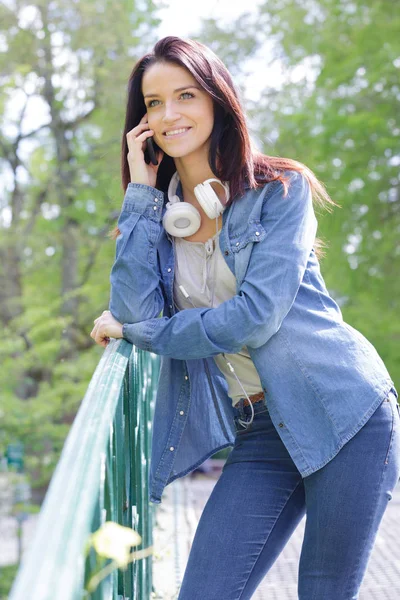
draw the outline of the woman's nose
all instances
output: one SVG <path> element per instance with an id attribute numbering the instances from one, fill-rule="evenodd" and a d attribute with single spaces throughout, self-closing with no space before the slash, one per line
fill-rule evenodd
<path id="1" fill-rule="evenodd" d="M 169 103 L 165 103 L 165 110 L 163 118 L 163 121 L 167 122 L 177 120 L 180 118 L 180 113 L 176 111 L 175 107 L 174 107 L 173 103 L 167 104 Z"/>

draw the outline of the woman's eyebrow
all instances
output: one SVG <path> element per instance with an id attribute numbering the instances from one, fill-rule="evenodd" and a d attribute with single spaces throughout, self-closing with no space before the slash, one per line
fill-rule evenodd
<path id="1" fill-rule="evenodd" d="M 198 86 L 194 85 L 187 85 L 189 86 L 185 86 L 175 89 L 174 92 L 175 93 L 186 89 L 193 88 L 200 90 L 200 89 Z M 146 98 L 160 96 L 157 94 L 147 94 L 143 97 Z"/>

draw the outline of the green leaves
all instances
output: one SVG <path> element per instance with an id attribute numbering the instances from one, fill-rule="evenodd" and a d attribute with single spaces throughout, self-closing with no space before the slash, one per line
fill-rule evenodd
<path id="1" fill-rule="evenodd" d="M 34 6 L 19 1 L 17 8 L 0 6 L 0 114 L 0 172 L 7 186 L 2 191 L 0 213 L 4 208 L 9 227 L 0 230 L 0 317 L 2 322 L 3 340 L 0 350 L 1 421 L 0 454 L 11 439 L 23 439 L 29 456 L 25 465 L 34 487 L 47 484 L 71 424 L 102 352 L 90 337 L 93 321 L 109 304 L 109 277 L 116 246 L 105 234 L 113 227 L 123 199 L 120 174 L 120 147 L 127 81 L 136 56 L 156 42 L 157 9 L 151 1 L 142 3 L 139 9 L 129 2 L 76 2 L 39 0 Z M 140 33 L 136 42 L 132 32 Z"/>
<path id="2" fill-rule="evenodd" d="M 400 92 L 400 14 L 395 5 L 381 0 L 355 0 L 350 3 L 345 0 L 279 0 L 262 3 L 251 27 L 235 35 L 241 24 L 239 20 L 231 31 L 229 48 L 236 47 L 238 69 L 245 70 L 240 50 L 256 38 L 261 45 L 254 69 L 265 86 L 259 100 L 247 102 L 251 128 L 266 154 L 297 159 L 309 166 L 324 183 L 330 196 L 343 207 L 330 214 L 318 211 L 318 236 L 327 242 L 326 257 L 321 261 L 322 272 L 329 290 L 340 305 L 345 319 L 362 332 L 387 359 L 387 365 L 392 377 L 400 376 L 400 350 L 394 344 L 400 308 L 400 250 L 398 239 L 400 228 L 400 125 L 398 119 Z M 217 22 L 209 21 L 200 36 L 212 31 L 217 47 L 225 33 Z"/>

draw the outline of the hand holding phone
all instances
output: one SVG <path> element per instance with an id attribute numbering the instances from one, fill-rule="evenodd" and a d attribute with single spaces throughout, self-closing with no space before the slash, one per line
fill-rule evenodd
<path id="1" fill-rule="evenodd" d="M 162 160 L 164 153 L 155 143 L 153 139 L 154 131 L 150 129 L 149 130 L 147 112 L 142 118 L 138 125 L 128 132 L 126 136 L 127 140 L 128 150 L 127 158 L 129 166 L 132 183 L 140 183 L 155 187 L 159 165 Z"/>

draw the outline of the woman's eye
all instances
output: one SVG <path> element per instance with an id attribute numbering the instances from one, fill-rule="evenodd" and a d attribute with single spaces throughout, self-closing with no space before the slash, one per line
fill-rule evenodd
<path id="1" fill-rule="evenodd" d="M 194 94 L 193 94 L 189 92 L 184 92 L 179 96 L 183 96 L 188 95 L 190 97 L 194 97 Z M 148 108 L 151 108 L 153 106 L 153 102 L 158 102 L 158 100 L 151 100 L 148 105 Z"/>

